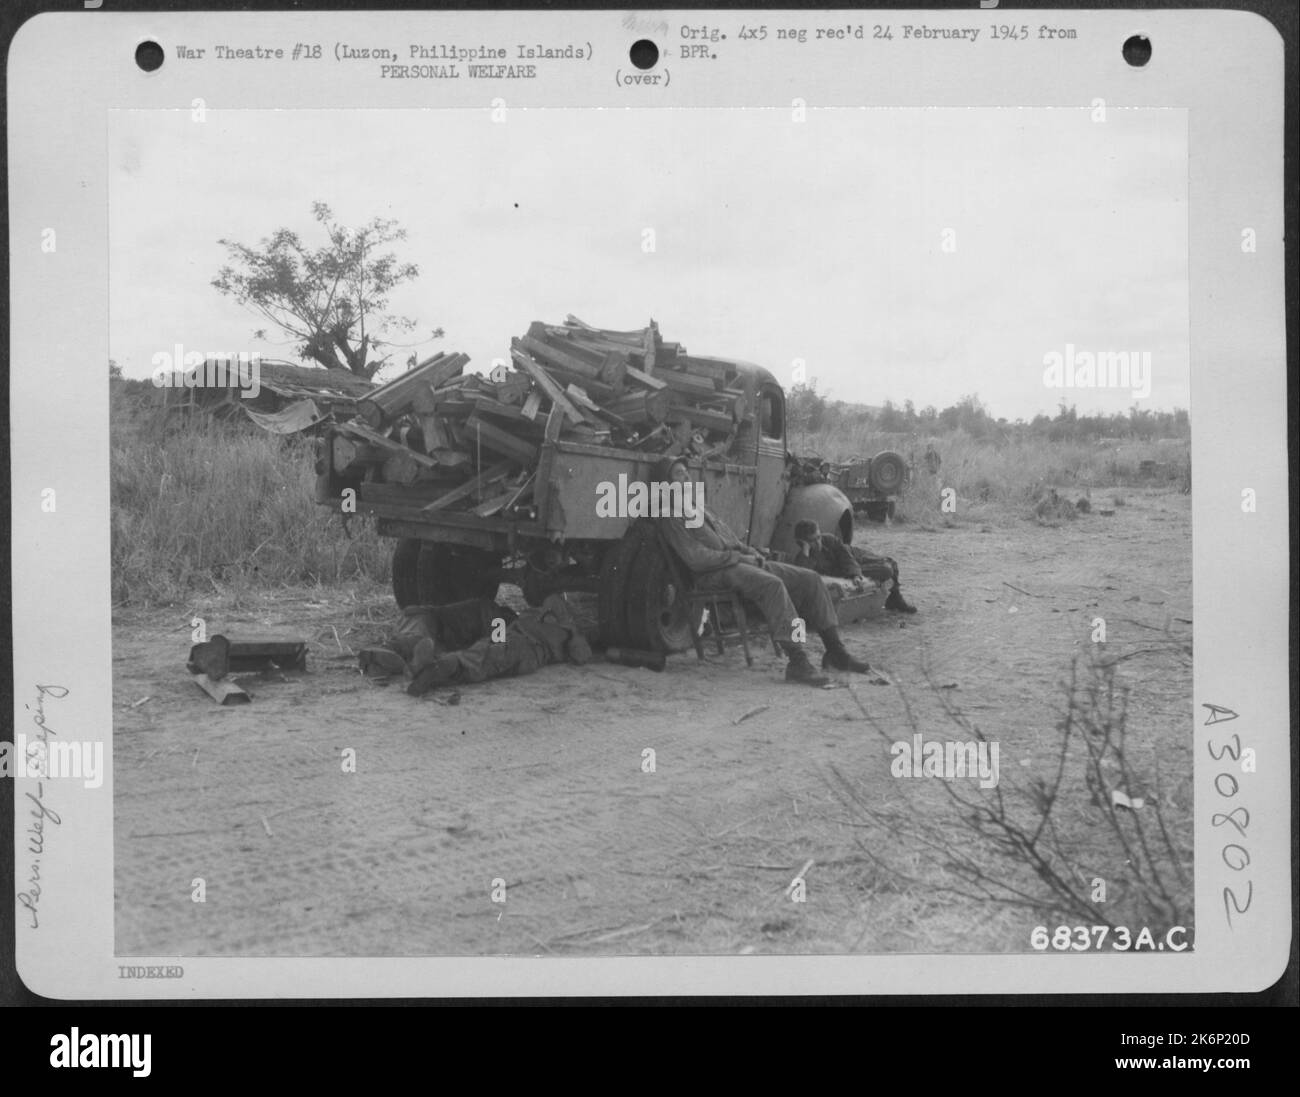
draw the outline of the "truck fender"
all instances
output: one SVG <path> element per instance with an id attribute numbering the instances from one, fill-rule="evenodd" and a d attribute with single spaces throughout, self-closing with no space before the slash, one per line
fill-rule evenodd
<path id="1" fill-rule="evenodd" d="M 795 487 L 788 492 L 784 507 L 777 521 L 769 547 L 774 551 L 793 555 L 795 548 L 793 532 L 796 523 L 803 520 L 815 520 L 822 533 L 836 533 L 847 545 L 853 542 L 853 509 L 850 500 L 839 488 L 825 482 Z"/>

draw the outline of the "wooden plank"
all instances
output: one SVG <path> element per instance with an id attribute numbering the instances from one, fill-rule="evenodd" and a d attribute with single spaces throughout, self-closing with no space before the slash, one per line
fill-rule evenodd
<path id="1" fill-rule="evenodd" d="M 554 443 L 559 437 L 564 420 L 567 416 L 562 407 L 556 402 L 548 416 L 545 428 L 544 443 Z"/>
<path id="2" fill-rule="evenodd" d="M 563 326 L 547 325 L 536 321 L 528 330 L 527 335 L 566 351 L 585 361 L 592 367 L 599 367 L 604 352 L 596 349 L 587 335 Z"/>
<path id="3" fill-rule="evenodd" d="M 434 405 L 434 410 L 441 415 L 457 418 L 463 418 L 472 412 L 474 407 L 473 397 L 467 397 L 459 393 L 453 393 L 449 395 L 440 397 Z"/>
<path id="4" fill-rule="evenodd" d="M 399 484 L 408 484 L 413 482 L 418 478 L 421 468 L 408 454 L 397 453 L 390 456 L 385 460 L 382 466 L 383 482 Z"/>
<path id="5" fill-rule="evenodd" d="M 498 400 L 503 403 L 516 406 L 522 403 L 532 388 L 532 380 L 525 374 L 516 370 L 510 370 L 505 381 L 493 383 L 492 388 L 492 395 Z"/>
<path id="6" fill-rule="evenodd" d="M 439 469 L 460 470 L 473 463 L 469 455 L 458 450 L 447 448 L 445 449 L 435 449 L 431 455 L 436 461 Z"/>
<path id="7" fill-rule="evenodd" d="M 678 355 L 676 362 L 677 368 L 695 376 L 707 377 L 718 383 L 717 387 L 722 388 L 729 378 L 735 375 L 735 370 L 721 362 L 711 361 L 701 358 L 684 355 Z"/>
<path id="8" fill-rule="evenodd" d="M 355 436 L 389 453 L 409 454 L 413 460 L 425 467 L 437 467 L 437 462 L 424 454 L 419 454 L 398 442 L 354 422 L 338 423 L 335 429 Z"/>
<path id="9" fill-rule="evenodd" d="M 214 680 L 201 673 L 192 676 L 192 680 L 217 703 L 224 706 L 250 703 L 251 698 L 244 690 L 227 679 Z"/>
<path id="10" fill-rule="evenodd" d="M 535 390 L 530 392 L 520 409 L 522 416 L 527 419 L 535 421 L 537 417 L 541 402 L 542 394 Z"/>
<path id="11" fill-rule="evenodd" d="M 601 381 L 617 391 L 622 392 L 628 367 L 626 355 L 611 352 L 605 356 L 600 368 L 599 376 Z"/>
<path id="12" fill-rule="evenodd" d="M 424 512 L 440 510 L 473 494 L 507 475 L 517 462 L 511 459 L 494 465 L 460 486 L 420 508 Z"/>
<path id="13" fill-rule="evenodd" d="M 591 397 L 600 402 L 612 400 L 621 394 L 619 390 L 593 378 L 584 377 L 556 367 L 550 367 L 548 371 L 551 377 L 558 385 L 567 386 L 572 384 L 578 386 Z"/>
<path id="14" fill-rule="evenodd" d="M 599 369 L 576 355 L 531 336 L 522 336 L 518 341 L 523 349 L 527 350 L 535 359 L 541 360 L 543 364 L 562 368 L 583 377 L 599 377 Z"/>
<path id="15" fill-rule="evenodd" d="M 332 438 L 332 461 L 335 472 L 344 473 L 356 466 L 362 466 L 382 463 L 385 457 L 379 449 L 366 443 L 337 434 Z"/>
<path id="16" fill-rule="evenodd" d="M 592 401 L 582 389 L 573 383 L 566 388 L 566 393 L 580 409 L 588 412 L 593 419 L 600 419 L 608 424 L 626 432 L 631 433 L 632 424 L 607 408 L 601 406 Z"/>
<path id="17" fill-rule="evenodd" d="M 358 411 L 370 426 L 381 425 L 383 421 L 395 418 L 409 408 L 416 394 L 428 386 L 434 387 L 461 372 L 470 359 L 468 355 L 458 353 L 447 355 L 439 354 L 380 387 L 358 401 Z"/>
<path id="18" fill-rule="evenodd" d="M 625 371 L 626 377 L 646 388 L 657 391 L 667 389 L 665 382 L 658 377 L 649 375 L 641 370 L 628 366 Z"/>
<path id="19" fill-rule="evenodd" d="M 670 407 L 670 417 L 675 414 L 687 417 L 696 428 L 703 427 L 724 432 L 729 432 L 733 429 L 734 423 L 731 414 L 699 408 L 683 402 L 671 402 Z"/>
<path id="20" fill-rule="evenodd" d="M 650 324 L 644 331 L 643 354 L 644 372 L 651 375 L 655 373 L 656 359 L 656 342 L 658 333 L 656 323 L 651 319 Z"/>
<path id="21" fill-rule="evenodd" d="M 543 367 L 532 360 L 523 350 L 516 347 L 517 340 L 512 340 L 512 355 L 521 367 L 534 381 L 551 400 L 553 404 L 558 405 L 566 416 L 573 422 L 580 422 L 583 417 L 568 400 L 561 388 L 551 377 Z"/>
<path id="22" fill-rule="evenodd" d="M 652 392 L 642 390 L 626 394 L 604 406 L 605 410 L 631 423 L 662 422 L 667 416 L 670 410 L 670 400 L 667 392 Z"/>
<path id="23" fill-rule="evenodd" d="M 626 332 L 595 328 L 570 314 L 566 318 L 566 326 L 571 327 L 580 332 L 612 342 L 621 342 L 639 350 L 644 344 L 644 329 Z"/>
<path id="24" fill-rule="evenodd" d="M 569 383 L 564 391 L 577 409 L 594 414 L 599 412 L 600 408 L 588 395 L 584 390 L 575 383 Z"/>
<path id="25" fill-rule="evenodd" d="M 656 376 L 673 392 L 692 396 L 698 399 L 711 399 L 716 397 L 717 389 L 713 381 L 708 378 L 675 371 L 662 371 Z"/>
<path id="26" fill-rule="evenodd" d="M 438 450 L 450 448 L 450 440 L 440 418 L 432 413 L 419 416 L 419 422 L 425 445 L 425 452 L 431 455 Z"/>
<path id="27" fill-rule="evenodd" d="M 439 396 L 432 386 L 418 386 L 412 396 L 410 406 L 412 412 L 418 415 L 427 415 L 433 413 L 437 408 Z"/>
<path id="28" fill-rule="evenodd" d="M 537 452 L 536 446 L 491 423 L 475 413 L 466 422 L 467 434 L 485 447 L 505 456 L 512 457 L 526 465 L 536 460 Z"/>
<path id="29" fill-rule="evenodd" d="M 474 406 L 475 412 L 479 414 L 488 414 L 516 421 L 524 418 L 520 407 L 503 403 L 488 396 L 480 396 L 475 399 Z"/>

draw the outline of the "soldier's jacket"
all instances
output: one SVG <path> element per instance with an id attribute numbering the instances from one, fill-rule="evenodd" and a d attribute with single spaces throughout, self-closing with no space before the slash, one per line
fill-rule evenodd
<path id="1" fill-rule="evenodd" d="M 853 580 L 863 575 L 862 569 L 853 553 L 839 538 L 831 534 L 821 534 L 816 541 L 801 543 L 801 551 L 792 559 L 795 565 L 811 569 L 822 575 Z"/>
<path id="2" fill-rule="evenodd" d="M 672 548 L 692 574 L 698 575 L 717 571 L 742 563 L 741 557 L 754 551 L 740 541 L 721 519 L 704 509 L 702 523 L 694 529 L 688 528 L 682 518 L 661 519 L 660 527 Z"/>
<path id="3" fill-rule="evenodd" d="M 898 581 L 898 566 L 892 558 L 877 556 L 857 546 L 846 545 L 833 534 L 822 534 L 818 542 L 813 543 L 811 553 L 803 549 L 792 561 L 797 566 L 809 568 L 825 576 L 847 579 L 862 577 L 878 582 Z"/>

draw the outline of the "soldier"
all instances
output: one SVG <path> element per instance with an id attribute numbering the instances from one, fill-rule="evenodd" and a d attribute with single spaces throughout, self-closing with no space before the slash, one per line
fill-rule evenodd
<path id="1" fill-rule="evenodd" d="M 837 617 L 824 583 L 806 569 L 771 561 L 759 550 L 744 544 L 713 514 L 703 507 L 703 521 L 694 529 L 688 527 L 682 517 L 665 517 L 658 520 L 669 545 L 691 573 L 697 590 L 733 590 L 757 604 L 772 632 L 773 638 L 788 660 L 786 681 L 821 686 L 830 680 L 814 671 L 801 640 L 794 640 L 791 625 L 800 618 L 808 631 L 817 631 L 826 647 L 821 667 L 870 674 L 869 664 L 850 655 L 839 638 Z M 658 479 L 683 483 L 689 481 L 689 472 L 683 460 L 667 458 L 658 466 Z"/>
<path id="2" fill-rule="evenodd" d="M 810 569 L 822 575 L 852 580 L 860 586 L 864 577 L 880 582 L 892 582 L 892 588 L 885 604 L 886 609 L 903 613 L 916 613 L 916 608 L 905 600 L 901 593 L 897 564 L 892 558 L 875 556 L 856 546 L 845 545 L 839 538 L 831 534 L 822 534 L 815 521 L 805 520 L 795 524 L 794 536 L 799 549 L 793 561 L 795 565 Z"/>
<path id="3" fill-rule="evenodd" d="M 407 619 L 386 654 L 393 659 L 376 658 L 376 649 L 370 649 L 371 661 L 381 666 L 394 661 L 399 671 L 403 662 L 413 677 L 406 691 L 415 697 L 443 684 L 480 682 L 492 678 L 529 674 L 546 665 L 566 661 L 581 665 L 591 661 L 591 646 L 570 615 L 568 604 L 561 594 L 552 594 L 539 607 L 517 615 L 510 609 L 482 599 L 443 607 L 413 607 L 407 611 Z M 500 640 L 493 635 L 502 627 L 505 633 Z M 454 644 L 459 650 L 447 650 Z"/>

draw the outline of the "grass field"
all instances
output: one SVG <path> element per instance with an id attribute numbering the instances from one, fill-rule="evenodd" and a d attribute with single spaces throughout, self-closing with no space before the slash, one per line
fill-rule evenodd
<path id="1" fill-rule="evenodd" d="M 1130 487 L 1170 487 L 1185 491 L 1190 489 L 1190 443 L 1183 440 L 1085 442 L 1051 441 L 1041 438 L 977 440 L 961 430 L 929 438 L 858 430 L 835 434 L 812 432 L 790 444 L 801 454 L 816 454 L 834 463 L 891 449 L 905 457 L 912 475 L 895 518 L 905 522 L 951 525 L 962 520 L 999 524 L 1034 517 L 1035 506 L 1050 488 L 1072 501 L 1088 497 L 1093 507 L 1108 507 Z M 937 472 L 930 472 L 922 461 L 927 444 L 932 444 L 942 460 Z M 955 492 L 954 510 L 943 510 L 944 488 Z"/>
<path id="2" fill-rule="evenodd" d="M 314 502 L 314 453 L 311 439 L 270 435 L 247 424 L 229 424 L 202 417 L 169 427 L 147 410 L 119 397 L 114 403 L 111 430 L 111 547 L 114 603 L 143 604 L 176 602 L 198 593 L 230 595 L 267 587 L 334 584 L 358 578 L 386 579 L 390 550 L 367 522 L 354 522 L 346 532 L 339 519 Z"/>

